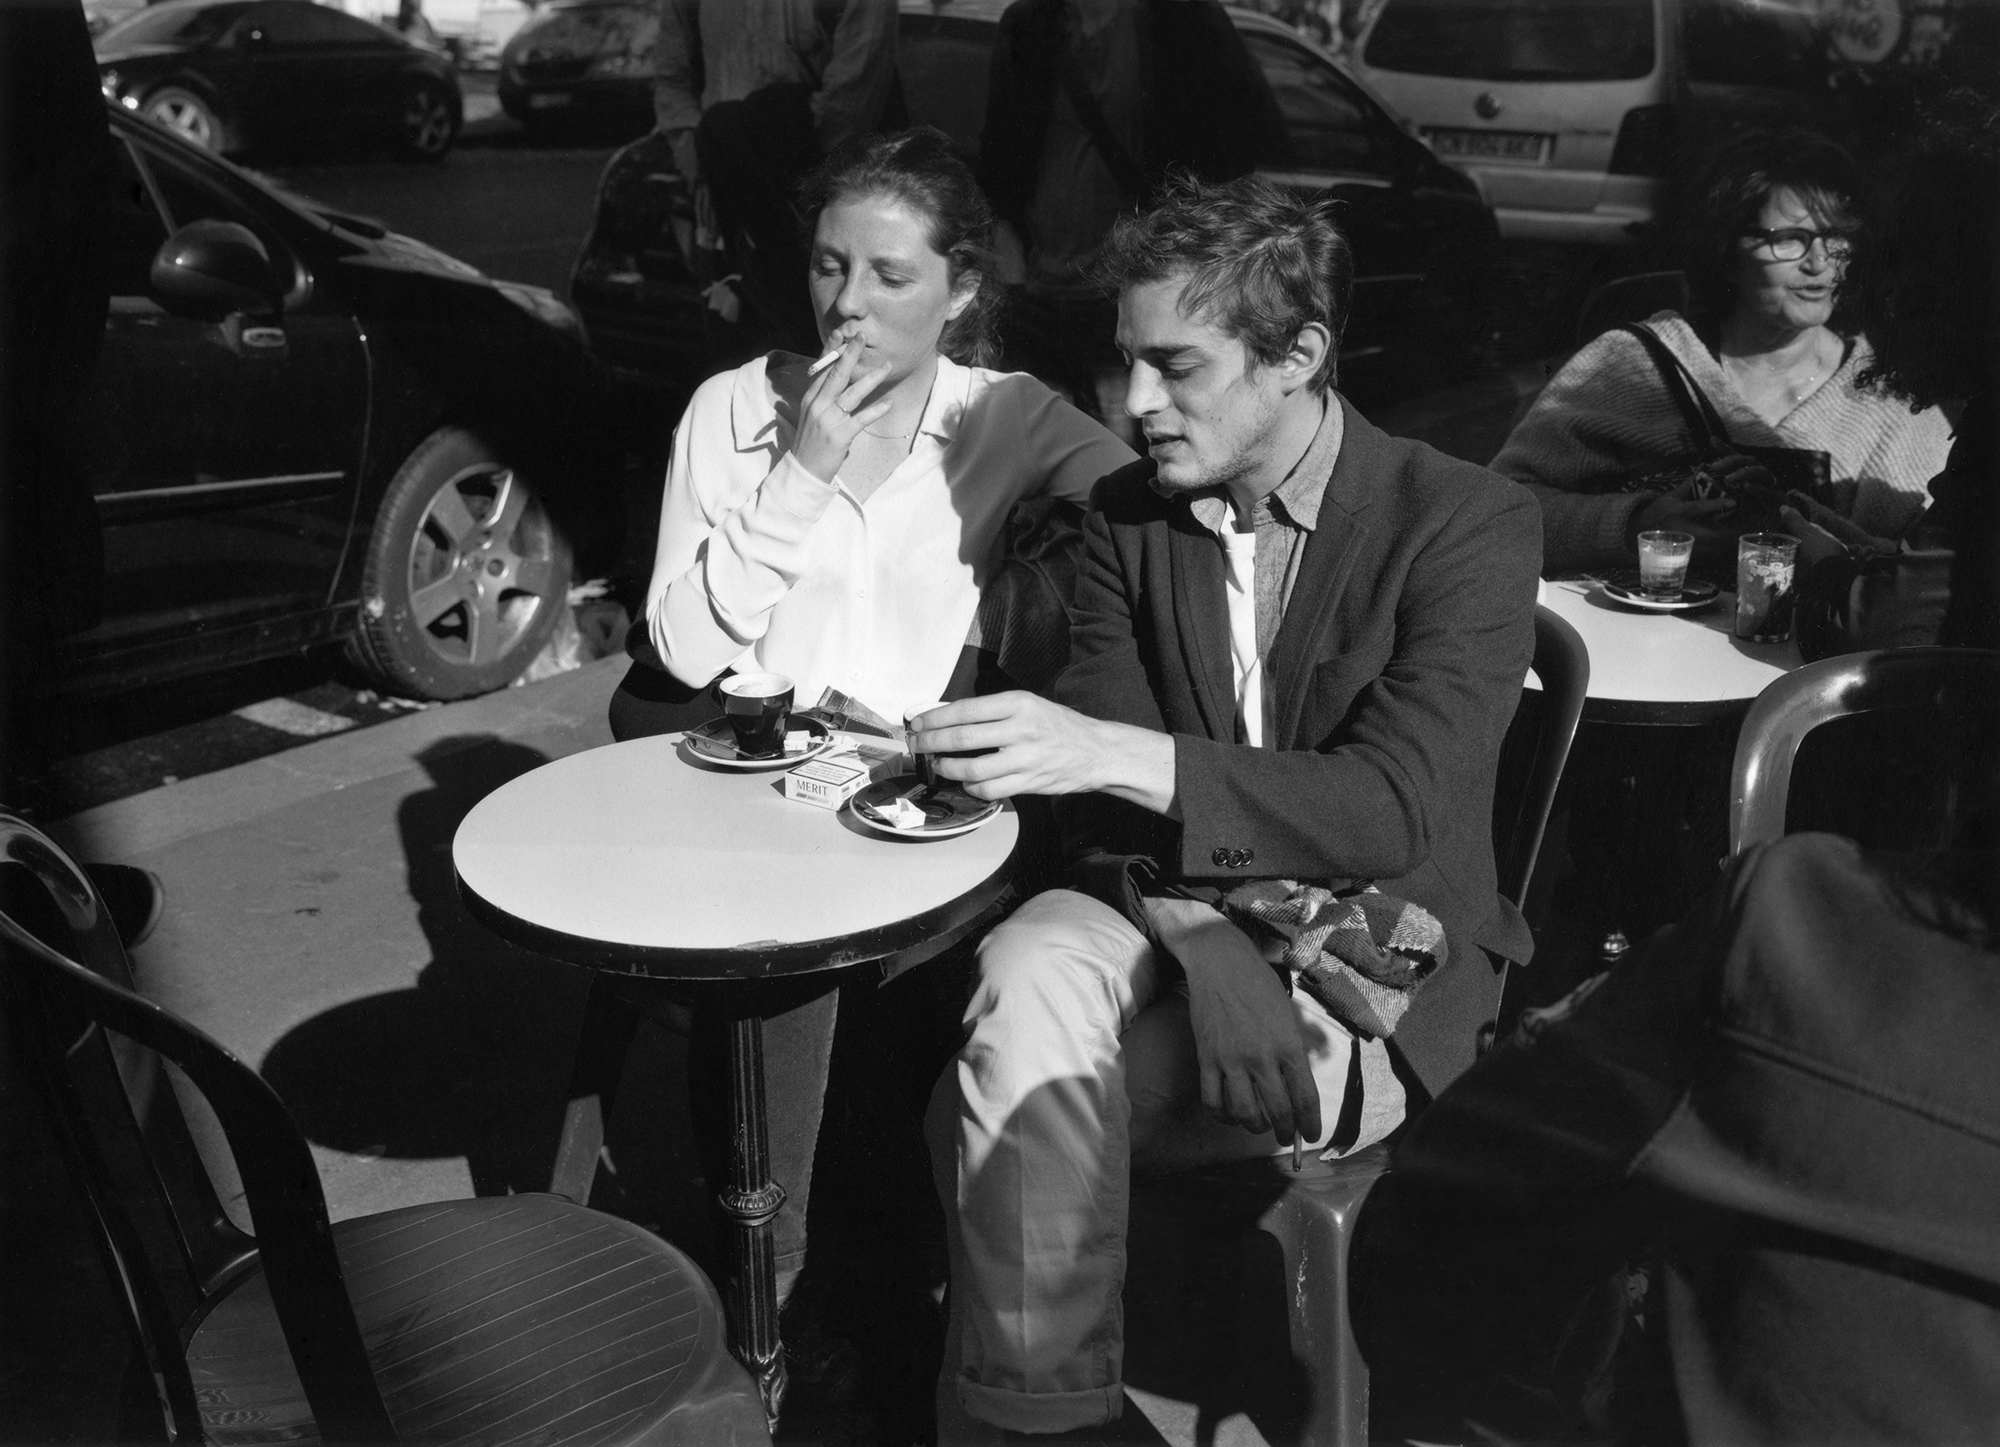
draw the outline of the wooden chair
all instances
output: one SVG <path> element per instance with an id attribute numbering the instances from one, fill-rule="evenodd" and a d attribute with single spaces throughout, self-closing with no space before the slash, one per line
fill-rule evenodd
<path id="1" fill-rule="evenodd" d="M 1262 1159 L 1200 1170 L 1134 1188 L 1134 1209 L 1189 1221 L 1191 1237 L 1254 1226 L 1276 1240 L 1282 1253 L 1291 1356 L 1306 1365 L 1307 1399 L 1296 1439 L 1307 1447 L 1364 1447 L 1369 1440 L 1367 1370 L 1348 1324 L 1347 1254 L 1356 1218 L 1369 1191 L 1388 1166 L 1389 1150 L 1379 1144 L 1334 1161 L 1311 1161 L 1297 1176 Z M 1503 747 L 1494 814 L 1495 856 L 1500 892 L 1518 906 L 1524 901 L 1553 801 L 1587 693 L 1590 657 L 1581 636 L 1554 612 L 1537 606 L 1533 666 L 1541 689 L 1525 692 Z"/>
<path id="2" fill-rule="evenodd" d="M 638 1227 L 549 1196 L 527 1195 L 422 1205 L 332 1224 L 310 1150 L 277 1095 L 252 1069 L 206 1035 L 134 991 L 125 955 L 91 882 L 59 847 L 23 820 L 0 813 L 0 869 L 31 877 L 54 908 L 43 934 L 69 940 L 70 954 L 0 912 L 0 1004 L 23 1064 L 38 1081 L 82 1197 L 89 1202 L 109 1277 L 122 1298 L 141 1367 L 157 1384 L 163 1425 L 171 1440 L 250 1443 L 766 1443 L 762 1402 L 748 1374 L 724 1352 L 721 1308 L 713 1288 L 685 1256 Z M 164 1058 L 213 1110 L 239 1168 L 255 1238 L 229 1222 L 170 1088 L 136 1110 L 131 1082 L 147 1075 Z"/>
<path id="3" fill-rule="evenodd" d="M 1841 655 L 1801 667 L 1771 683 L 1753 702 L 1740 731 L 1733 764 L 1729 827 L 1731 853 L 1784 836 L 1793 763 L 1808 732 L 1836 718 L 1879 709 L 1917 709 L 1935 714 L 1939 718 L 1977 711 L 1991 728 L 2000 699 L 2000 651 L 1953 648 L 1908 648 Z"/>

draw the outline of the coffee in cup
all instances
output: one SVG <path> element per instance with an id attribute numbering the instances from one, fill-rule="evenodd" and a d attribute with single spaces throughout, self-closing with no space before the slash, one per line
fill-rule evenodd
<path id="1" fill-rule="evenodd" d="M 725 714 L 734 734 L 738 754 L 750 758 L 773 758 L 782 752 L 795 688 L 791 678 L 772 672 L 733 674 L 722 681 L 719 688 Z"/>

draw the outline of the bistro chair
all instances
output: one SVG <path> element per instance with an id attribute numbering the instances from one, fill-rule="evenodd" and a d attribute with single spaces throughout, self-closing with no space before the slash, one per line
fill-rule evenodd
<path id="1" fill-rule="evenodd" d="M 1729 824 L 1731 854 L 1756 844 L 1774 841 L 1785 834 L 1793 765 L 1807 733 L 1837 718 L 1885 709 L 1920 710 L 1941 720 L 1954 715 L 1979 717 L 1990 729 L 2000 706 L 2000 651 L 1928 647 L 1872 651 L 1836 656 L 1798 668 L 1771 683 L 1754 701 L 1741 727 L 1733 764 Z"/>
<path id="2" fill-rule="evenodd" d="M 1255 1228 L 1276 1239 L 1282 1255 L 1291 1356 L 1306 1365 L 1306 1405 L 1297 1440 L 1306 1447 L 1364 1447 L 1369 1442 L 1367 1369 L 1349 1327 L 1347 1255 L 1356 1219 L 1369 1190 L 1388 1167 L 1389 1150 L 1378 1144 L 1331 1162 L 1309 1161 L 1297 1175 L 1260 1159 L 1198 1170 L 1134 1187 L 1134 1209 L 1191 1222 L 1190 1241 Z M 1547 607 L 1536 607 L 1533 669 L 1541 687 L 1525 691 L 1502 750 L 1494 814 L 1495 856 L 1500 892 L 1518 906 L 1524 901 L 1553 801 L 1587 694 L 1589 653 L 1578 632 Z"/>
<path id="3" fill-rule="evenodd" d="M 550 1196 L 526 1195 L 419 1205 L 333 1224 L 310 1150 L 276 1093 L 243 1061 L 171 1012 L 135 993 L 125 953 L 92 884 L 62 849 L 21 819 L 0 813 L 0 868 L 26 884 L 23 919 L 45 898 L 54 907 L 43 933 L 68 939 L 75 958 L 0 912 L 0 1005 L 18 1057 L 40 1086 L 134 1338 L 136 1368 L 152 1376 L 169 1439 L 218 1443 L 756 1443 L 769 1442 L 763 1407 L 751 1377 L 724 1352 L 721 1308 L 713 1288 L 685 1255 L 633 1225 Z M 240 1231 L 226 1215 L 171 1088 L 138 1107 L 128 1081 L 155 1078 L 163 1058 L 212 1108 L 239 1169 L 255 1236 Z"/>

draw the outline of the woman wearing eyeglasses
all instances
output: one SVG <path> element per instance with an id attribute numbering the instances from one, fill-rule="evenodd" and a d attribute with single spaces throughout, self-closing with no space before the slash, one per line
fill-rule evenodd
<path id="1" fill-rule="evenodd" d="M 1536 492 L 1546 520 L 1544 571 L 1551 576 L 1633 567 L 1638 533 L 1663 528 L 1694 534 L 1697 570 L 1733 583 L 1736 537 L 1744 531 L 1779 526 L 1775 500 L 1809 476 L 1822 503 L 1872 537 L 1894 538 L 1925 503 L 1925 484 L 1944 462 L 1950 428 L 1934 407 L 1913 415 L 1907 404 L 1862 387 L 1870 356 L 1868 341 L 1843 323 L 1840 289 L 1857 222 L 1852 163 L 1841 149 L 1807 132 L 1747 137 L 1719 154 L 1690 194 L 1680 233 L 1689 300 L 1687 315 L 1661 311 L 1633 330 L 1612 329 L 1583 347 L 1553 378 L 1490 466 Z"/>

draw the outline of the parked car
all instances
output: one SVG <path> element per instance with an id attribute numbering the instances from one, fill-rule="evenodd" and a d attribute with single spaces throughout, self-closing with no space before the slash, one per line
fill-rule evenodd
<path id="1" fill-rule="evenodd" d="M 104 94 L 124 107 L 162 123 L 198 146 L 221 153 L 328 145 L 386 144 L 411 161 L 437 161 L 450 150 L 462 123 L 463 105 L 455 69 L 445 55 L 380 26 L 308 0 L 174 0 L 142 10 L 98 35 L 94 45 Z"/>
<path id="2" fill-rule="evenodd" d="M 337 641 L 394 693 L 441 700 L 504 686 L 536 655 L 564 608 L 573 556 L 598 565 L 616 548 L 618 459 L 607 440 L 603 380 L 574 313 L 548 290 L 499 282 L 419 242 L 283 193 L 125 108 L 112 103 L 110 306 L 102 351 L 88 392 L 87 467 L 104 536 L 103 620 L 66 643 L 59 685 L 68 693 L 128 687 Z"/>
<path id="3" fill-rule="evenodd" d="M 1875 0 L 1844 4 L 1800 0 L 1381 0 L 1354 47 L 1354 68 L 1438 153 L 1479 181 L 1507 238 L 1626 246 L 1655 235 L 1678 174 L 1715 141 L 1746 126 L 1812 126 L 1868 158 L 1888 154 L 1899 142 L 1921 91 L 1956 81 L 1991 87 L 2000 32 L 1991 0 L 1927 0 L 1922 6 Z"/>
<path id="4" fill-rule="evenodd" d="M 1230 10 L 1237 32 L 1268 78 L 1287 123 L 1288 146 L 1259 169 L 1290 187 L 1336 197 L 1358 261 L 1354 311 L 1341 349 L 1343 385 L 1405 390 L 1450 379 L 1480 358 L 1499 243 L 1494 217 L 1473 183 L 1433 155 L 1331 54 L 1261 13 Z M 597 353 L 621 375 L 684 389 L 718 363 L 702 282 L 686 262 L 683 238 L 692 230 L 684 187 L 661 137 L 642 138 L 613 157 L 601 181 L 595 222 L 572 275 L 572 291 Z M 900 80 L 912 122 L 939 125 L 967 158 L 976 160 L 984 118 L 991 51 L 1006 0 L 903 0 L 899 36 Z"/>
<path id="5" fill-rule="evenodd" d="M 1475 176 L 1509 238 L 1610 243 L 1634 241 L 1652 216 L 1671 154 L 1673 105 L 1679 82 L 1679 32 L 1669 0 L 1495 0 L 1470 6 L 1457 0 L 1385 0 L 1355 49 L 1355 67 L 1442 157 Z"/>
<path id="6" fill-rule="evenodd" d="M 94 37 L 145 7 L 145 0 L 83 0 L 83 8 L 88 32 Z"/>
<path id="7" fill-rule="evenodd" d="M 652 118 L 652 86 L 659 19 L 657 3 L 632 4 L 627 0 L 559 0 L 539 11 L 513 35 L 501 52 L 498 94 L 504 113 L 532 128 L 544 128 L 561 121 L 624 121 L 636 129 L 649 128 Z"/>

